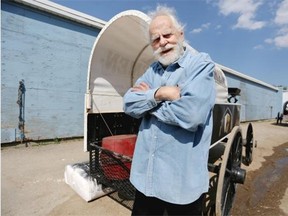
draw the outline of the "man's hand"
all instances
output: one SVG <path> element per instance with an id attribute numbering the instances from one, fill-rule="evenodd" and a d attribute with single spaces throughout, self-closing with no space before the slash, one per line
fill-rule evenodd
<path id="1" fill-rule="evenodd" d="M 161 86 L 156 92 L 154 96 L 156 101 L 171 101 L 175 100 L 180 99 L 180 88 L 177 86 Z"/>
<path id="2" fill-rule="evenodd" d="M 156 101 L 171 101 L 175 100 L 180 99 L 180 88 L 177 86 L 161 86 L 156 92 L 154 96 Z M 132 87 L 131 91 L 134 92 L 146 91 L 150 89 L 149 85 L 147 83 L 143 82 L 141 82 L 141 83 Z"/>
<path id="3" fill-rule="evenodd" d="M 131 90 L 132 92 L 145 91 L 149 90 L 150 88 L 148 84 L 144 82 L 142 82 L 138 85 L 133 86 Z"/>

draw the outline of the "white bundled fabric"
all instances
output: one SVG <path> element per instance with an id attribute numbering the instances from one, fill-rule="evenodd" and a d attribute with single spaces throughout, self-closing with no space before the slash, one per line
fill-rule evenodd
<path id="1" fill-rule="evenodd" d="M 97 180 L 89 175 L 89 167 L 88 163 L 76 163 L 78 164 L 67 165 L 65 168 L 64 176 L 65 178 L 65 182 L 69 185 L 70 185 L 72 189 L 86 201 L 90 201 L 105 195 L 113 191 L 112 190 L 111 188 L 102 188 L 102 184 L 97 184 Z"/>

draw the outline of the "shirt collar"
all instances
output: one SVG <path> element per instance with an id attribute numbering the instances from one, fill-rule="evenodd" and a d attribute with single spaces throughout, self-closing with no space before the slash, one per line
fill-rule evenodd
<path id="1" fill-rule="evenodd" d="M 188 50 L 185 46 L 184 48 L 184 52 L 181 56 L 175 63 L 177 63 L 180 67 L 184 67 L 185 63 L 186 57 L 188 54 Z"/>

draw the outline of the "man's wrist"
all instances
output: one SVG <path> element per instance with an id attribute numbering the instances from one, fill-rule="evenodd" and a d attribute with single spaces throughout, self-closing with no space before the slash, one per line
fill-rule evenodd
<path id="1" fill-rule="evenodd" d="M 162 99 L 159 91 L 161 87 L 160 87 L 155 91 L 154 96 L 154 97 L 157 102 L 158 103 L 162 101 Z"/>

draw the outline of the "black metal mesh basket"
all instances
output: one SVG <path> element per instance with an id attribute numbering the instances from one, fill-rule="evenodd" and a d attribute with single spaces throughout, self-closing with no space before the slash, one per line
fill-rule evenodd
<path id="1" fill-rule="evenodd" d="M 90 173 L 92 177 L 96 178 L 98 183 L 111 188 L 115 189 L 116 192 L 109 195 L 112 198 L 126 207 L 132 209 L 135 193 L 135 189 L 129 180 L 131 163 L 132 162 L 132 158 L 114 152 L 103 148 L 99 146 L 99 143 L 90 143 L 91 150 L 90 153 Z"/>

